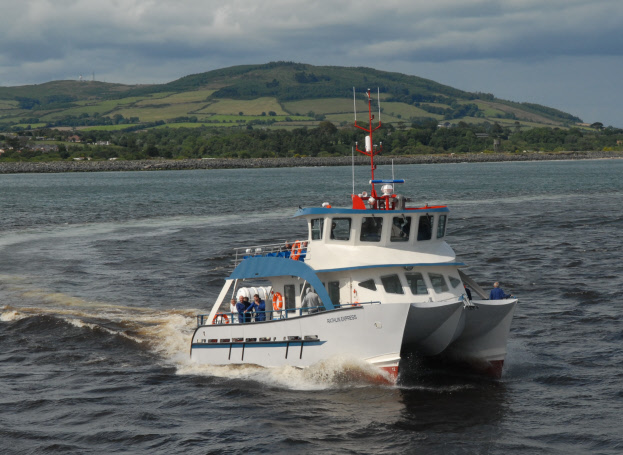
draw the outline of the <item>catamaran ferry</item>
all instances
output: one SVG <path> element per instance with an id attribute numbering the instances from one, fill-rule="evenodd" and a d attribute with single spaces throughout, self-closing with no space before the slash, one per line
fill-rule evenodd
<path id="1" fill-rule="evenodd" d="M 449 213 L 448 206 L 410 206 L 408 198 L 396 193 L 395 187 L 405 181 L 398 179 L 374 179 L 374 158 L 383 148 L 373 144 L 373 132 L 381 127 L 380 116 L 377 125 L 373 125 L 372 96 L 367 90 L 369 124 L 365 128 L 355 121 L 355 126 L 367 133 L 363 150 L 356 144 L 355 149 L 371 159 L 371 191 L 351 195 L 352 207 L 334 208 L 327 202 L 318 207 L 300 208 L 295 215 L 307 222 L 307 237 L 291 244 L 286 242 L 235 249 L 235 267 L 227 279 L 209 314 L 198 315 L 190 351 L 191 359 L 197 363 L 214 365 L 253 364 L 268 367 L 287 365 L 304 368 L 335 356 L 352 357 L 366 361 L 384 371 L 383 376 L 392 381 L 397 378 L 402 354 L 413 351 L 429 356 L 444 354 L 473 365 L 493 376 L 500 377 L 506 353 L 507 340 L 517 299 L 489 300 L 483 290 L 460 269 L 465 267 L 445 240 Z M 239 312 L 231 301 L 255 296 L 266 304 L 254 308 L 254 312 Z M 465 285 L 476 295 L 468 297 Z"/>

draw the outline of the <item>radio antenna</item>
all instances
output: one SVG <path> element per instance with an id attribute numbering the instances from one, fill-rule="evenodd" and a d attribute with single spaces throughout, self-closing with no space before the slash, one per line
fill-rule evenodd
<path id="1" fill-rule="evenodd" d="M 354 111 L 355 125 L 357 121 L 356 118 L 356 102 L 355 91 L 355 87 L 353 87 L 353 97 L 354 107 Z"/>
<path id="2" fill-rule="evenodd" d="M 354 152 L 354 148 L 355 147 L 351 148 L 352 158 L 352 185 L 353 189 L 352 194 L 355 194 L 355 173 Z"/>

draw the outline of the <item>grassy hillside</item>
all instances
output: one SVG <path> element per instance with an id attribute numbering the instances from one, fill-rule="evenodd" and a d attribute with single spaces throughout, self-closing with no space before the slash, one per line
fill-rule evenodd
<path id="1" fill-rule="evenodd" d="M 316 125 L 324 119 L 339 124 L 351 123 L 353 107 L 352 92 L 354 86 L 358 94 L 357 109 L 362 113 L 367 109 L 363 94 L 366 89 L 380 90 L 383 122 L 397 124 L 448 121 L 452 123 L 515 122 L 525 125 L 567 126 L 582 121 L 577 117 L 546 106 L 500 100 L 489 94 L 466 92 L 419 77 L 361 67 L 353 68 L 309 65 L 289 62 L 274 62 L 262 65 L 243 65 L 188 76 L 165 84 L 151 85 L 134 85 L 112 84 L 94 81 L 56 81 L 43 84 L 15 87 L 0 87 L 0 131 L 40 126 L 88 128 L 117 127 L 143 124 L 148 127 L 166 124 L 172 127 L 190 123 L 194 124 L 244 126 L 250 124 L 262 124 L 276 127 Z"/>

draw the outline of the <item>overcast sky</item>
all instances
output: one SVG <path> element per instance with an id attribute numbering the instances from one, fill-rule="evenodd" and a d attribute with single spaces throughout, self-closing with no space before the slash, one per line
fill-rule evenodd
<path id="1" fill-rule="evenodd" d="M 364 66 L 428 78 L 463 90 L 487 92 L 504 99 L 543 104 L 578 116 L 587 122 L 623 127 L 623 0 L 383 0 L 304 0 L 0 0 L 0 86 L 36 84 L 53 80 L 86 78 L 127 84 L 168 82 L 184 76 L 240 64 L 257 64 L 280 60 L 322 65 Z"/>

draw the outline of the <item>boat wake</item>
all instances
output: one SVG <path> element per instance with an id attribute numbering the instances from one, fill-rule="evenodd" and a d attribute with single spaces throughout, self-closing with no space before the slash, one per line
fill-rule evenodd
<path id="1" fill-rule="evenodd" d="M 303 369 L 288 366 L 267 368 L 255 365 L 234 365 L 222 366 L 200 365 L 190 360 L 188 349 L 188 342 L 196 326 L 197 309 L 181 310 L 165 310 L 117 305 L 104 302 L 89 301 L 61 293 L 32 288 L 20 280 L 11 280 L 10 286 L 6 286 L 8 277 L 2 277 L 5 290 L 10 303 L 0 307 L 0 323 L 15 323 L 29 318 L 46 317 L 61 321 L 65 324 L 94 334 L 126 339 L 136 344 L 137 349 L 149 351 L 158 357 L 165 365 L 174 367 L 178 375 L 192 375 L 221 378 L 251 380 L 274 387 L 295 390 L 317 390 L 346 387 L 362 387 L 377 384 L 392 384 L 387 373 L 360 359 L 336 356 L 322 361 Z M 45 327 L 50 330 L 61 330 L 59 325 L 45 323 Z"/>
<path id="2" fill-rule="evenodd" d="M 231 379 L 241 379 L 255 381 L 262 384 L 269 384 L 273 387 L 294 390 L 321 390 L 337 388 L 364 387 L 372 385 L 388 385 L 394 383 L 387 373 L 360 359 L 336 356 L 321 361 L 303 369 L 289 366 L 271 367 L 265 367 L 250 364 L 215 366 L 197 364 L 189 360 L 185 365 L 179 365 L 177 374 L 186 375 L 201 375 Z"/>

